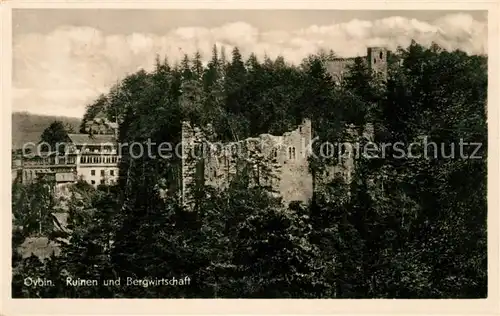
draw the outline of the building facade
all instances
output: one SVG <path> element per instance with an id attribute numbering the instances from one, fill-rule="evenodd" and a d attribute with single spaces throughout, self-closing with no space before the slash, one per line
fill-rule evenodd
<path id="1" fill-rule="evenodd" d="M 21 180 L 23 184 L 27 184 L 35 182 L 43 178 L 49 180 L 53 179 L 58 184 L 76 182 L 76 161 L 77 157 L 75 154 L 65 153 L 47 152 L 45 153 L 27 154 L 22 156 L 21 165 Z"/>
<path id="2" fill-rule="evenodd" d="M 120 160 L 118 153 L 118 149 L 115 136 L 107 134 L 97 134 L 93 135 L 87 134 L 68 134 L 68 138 L 70 146 L 69 152 L 77 155 L 75 167 L 77 180 L 82 180 L 94 186 L 101 185 L 110 185 L 115 184 L 118 178 L 118 164 Z"/>
<path id="3" fill-rule="evenodd" d="M 74 134 L 67 134 L 64 144 L 64 150 L 60 151 L 42 152 L 37 152 L 33 154 L 26 154 L 22 155 L 20 163 L 20 174 L 22 183 L 26 184 L 35 182 L 43 178 L 59 185 L 71 183 L 82 180 L 94 186 L 102 185 L 111 185 L 117 182 L 118 176 L 118 164 L 120 160 L 117 143 L 116 134 L 116 124 L 110 123 L 104 119 L 99 118 L 86 125 L 88 133 Z"/>

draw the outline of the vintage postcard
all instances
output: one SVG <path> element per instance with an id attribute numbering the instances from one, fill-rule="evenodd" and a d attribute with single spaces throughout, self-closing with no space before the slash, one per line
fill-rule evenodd
<path id="1" fill-rule="evenodd" d="M 2 2 L 2 149 L 12 155 L 2 165 L 4 261 L 2 272 L 2 315 L 16 314 L 231 313 L 459 313 L 494 314 L 499 309 L 498 284 L 498 160 L 498 3 L 350 3 L 245 3 L 19 2 Z M 152 304 L 137 299 L 156 299 Z"/>

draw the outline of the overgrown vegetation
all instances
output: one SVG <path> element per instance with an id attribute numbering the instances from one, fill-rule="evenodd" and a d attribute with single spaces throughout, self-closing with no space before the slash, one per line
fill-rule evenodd
<path id="1" fill-rule="evenodd" d="M 109 92 L 90 105 L 84 120 L 102 107 L 111 119 L 120 118 L 120 141 L 178 142 L 181 120 L 188 119 L 202 126 L 211 122 L 219 140 L 234 140 L 269 132 L 279 134 L 292 129 L 305 117 L 312 119 L 315 135 L 330 142 L 341 138 L 344 124 L 373 122 L 376 128 L 376 142 L 412 142 L 423 136 L 434 142 L 446 144 L 446 153 L 460 141 L 482 143 L 481 159 L 445 158 L 441 155 L 434 159 L 396 159 L 389 151 L 384 159 L 357 159 L 354 179 L 349 185 L 338 179 L 318 189 L 310 204 L 292 203 L 286 208 L 263 187 L 248 188 L 243 182 L 234 183 L 225 191 L 205 187 L 196 211 L 185 210 L 175 197 L 161 198 L 157 185 L 174 180 L 171 170 L 176 160 L 122 157 L 119 185 L 111 190 L 93 190 L 88 199 L 75 199 L 70 203 L 71 243 L 62 246 L 61 256 L 40 262 L 35 258 L 15 259 L 14 297 L 167 297 L 366 298 L 474 298 L 487 296 L 486 196 L 486 158 L 487 130 L 485 113 L 487 86 L 486 57 L 467 55 L 461 51 L 447 52 L 434 45 L 428 49 L 414 43 L 409 47 L 392 53 L 388 82 L 378 82 L 359 59 L 339 86 L 324 69 L 323 56 L 311 56 L 300 66 L 288 65 L 284 59 L 258 61 L 253 55 L 245 62 L 236 48 L 229 61 L 215 50 L 208 67 L 202 67 L 201 56 L 187 57 L 175 67 L 159 58 L 154 72 L 140 71 L 127 77 Z M 180 278 L 191 277 L 190 286 L 124 286 L 125 278 Z M 26 208 L 22 188 L 14 186 L 13 207 L 18 225 L 33 227 L 30 212 L 15 212 Z M 23 286 L 21 275 L 53 279 L 57 287 L 31 288 Z M 67 277 L 101 280 L 100 286 L 80 288 L 64 286 Z M 104 286 L 102 280 L 122 278 L 122 286 Z M 311 161 L 312 171 L 332 161 Z M 25 238 L 37 229 L 22 230 Z"/>

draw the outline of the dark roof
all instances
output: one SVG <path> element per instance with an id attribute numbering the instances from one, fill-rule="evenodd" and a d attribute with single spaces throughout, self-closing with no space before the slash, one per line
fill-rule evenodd
<path id="1" fill-rule="evenodd" d="M 83 134 L 68 134 L 68 136 L 72 143 L 76 145 L 93 145 L 112 144 L 116 142 L 116 139 L 114 135 L 94 134 L 95 135 Z"/>

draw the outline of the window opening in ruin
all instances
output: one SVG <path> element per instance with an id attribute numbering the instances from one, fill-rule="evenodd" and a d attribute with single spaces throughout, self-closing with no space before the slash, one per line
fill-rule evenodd
<path id="1" fill-rule="evenodd" d="M 332 153 L 332 148 L 329 146 L 327 146 L 326 149 L 326 154 L 325 156 L 329 157 Z"/>
<path id="2" fill-rule="evenodd" d="M 290 146 L 288 151 L 289 153 L 289 159 L 292 159 L 292 150 Z"/>
<path id="3" fill-rule="evenodd" d="M 292 151 L 293 159 L 296 159 L 296 148 L 294 147 L 293 146 Z"/>
<path id="4" fill-rule="evenodd" d="M 376 63 L 376 59 L 374 57 L 373 61 L 374 65 Z"/>
<path id="5" fill-rule="evenodd" d="M 383 52 L 379 52 L 381 53 L 379 55 L 381 60 L 383 57 Z"/>

